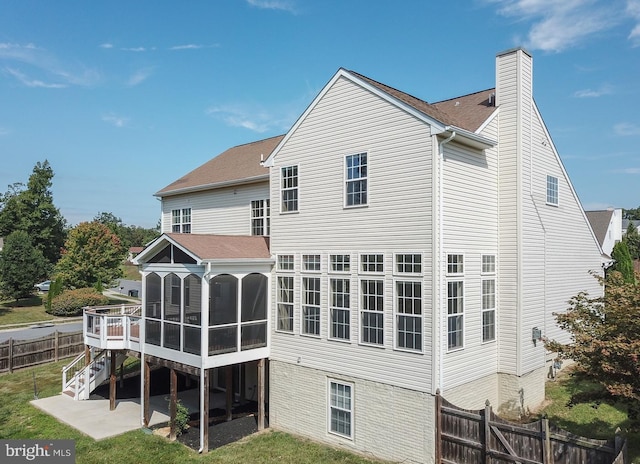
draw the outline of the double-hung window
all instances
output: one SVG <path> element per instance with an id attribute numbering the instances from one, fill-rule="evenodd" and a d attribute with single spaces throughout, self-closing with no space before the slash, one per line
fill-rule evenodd
<path id="1" fill-rule="evenodd" d="M 496 281 L 495 277 L 496 271 L 496 266 L 495 255 L 482 255 L 482 299 L 481 303 L 482 307 L 482 342 L 492 341 L 496 339 Z"/>
<path id="2" fill-rule="evenodd" d="M 330 255 L 330 272 L 350 272 L 350 255 L 336 254 L 338 255 Z"/>
<path id="3" fill-rule="evenodd" d="M 285 332 L 293 332 L 294 312 L 294 280 L 293 276 L 278 276 L 277 279 L 278 284 L 277 301 L 277 330 Z"/>
<path id="4" fill-rule="evenodd" d="M 335 434 L 348 438 L 353 438 L 353 385 L 339 381 L 329 380 L 329 401 L 328 422 L 329 432 Z"/>
<path id="5" fill-rule="evenodd" d="M 366 344 L 377 345 L 384 345 L 384 281 L 376 279 L 362 279 L 360 282 L 360 289 L 361 293 L 360 298 L 360 324 L 361 342 Z"/>
<path id="6" fill-rule="evenodd" d="M 182 209 L 176 209 L 172 210 L 172 233 L 191 233 L 191 208 L 184 208 Z"/>
<path id="7" fill-rule="evenodd" d="M 461 254 L 447 254 L 447 316 L 448 350 L 454 350 L 463 348 L 464 344 L 464 282 L 462 278 L 464 269 L 464 256 Z"/>
<path id="8" fill-rule="evenodd" d="M 330 329 L 329 338 L 337 340 L 350 340 L 350 280 L 347 278 L 335 278 L 331 277 L 329 281 L 330 289 L 330 300 L 329 304 L 330 320 Z"/>
<path id="9" fill-rule="evenodd" d="M 255 200 L 251 201 L 251 235 L 270 236 L 270 200 L 268 199 Z"/>
<path id="10" fill-rule="evenodd" d="M 281 212 L 294 212 L 298 211 L 298 165 L 282 167 L 281 172 Z"/>
<path id="11" fill-rule="evenodd" d="M 306 335 L 320 336 L 320 277 L 302 277 L 303 289 L 302 322 L 302 333 Z"/>
<path id="12" fill-rule="evenodd" d="M 368 200 L 367 196 L 368 186 L 368 166 L 367 153 L 360 153 L 346 156 L 345 161 L 345 206 L 350 207 L 367 205 Z"/>
<path id="13" fill-rule="evenodd" d="M 558 178 L 554 176 L 548 175 L 547 176 L 546 201 L 547 204 L 554 206 L 558 206 L 559 202 L 558 183 Z"/>
<path id="14" fill-rule="evenodd" d="M 396 297 L 396 316 L 395 320 L 396 330 L 396 348 L 419 351 L 422 351 L 422 285 L 420 281 L 396 281 L 395 285 Z"/>

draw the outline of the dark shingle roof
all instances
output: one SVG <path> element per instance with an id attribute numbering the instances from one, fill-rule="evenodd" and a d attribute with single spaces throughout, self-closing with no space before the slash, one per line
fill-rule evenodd
<path id="1" fill-rule="evenodd" d="M 268 179 L 269 170 L 260 164 L 262 156 L 265 160 L 284 136 L 280 135 L 266 139 L 233 147 L 227 150 L 160 190 L 155 195 L 160 197 L 177 194 L 187 191 L 197 190 L 218 184 L 245 181 L 249 179 Z"/>
<path id="2" fill-rule="evenodd" d="M 613 213 L 613 210 L 602 210 L 600 211 L 585 211 L 586 216 L 599 243 L 602 246 L 606 237 L 606 236 Z"/>
<path id="3" fill-rule="evenodd" d="M 179 234 L 169 233 L 168 236 L 178 244 L 202 260 L 225 259 L 266 259 L 270 258 L 269 243 L 267 237 L 259 236 L 241 236 L 225 235 L 203 234 Z"/>

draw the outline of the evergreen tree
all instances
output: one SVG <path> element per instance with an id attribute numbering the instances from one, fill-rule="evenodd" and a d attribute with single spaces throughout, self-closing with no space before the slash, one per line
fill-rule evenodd
<path id="1" fill-rule="evenodd" d="M 0 290 L 2 294 L 13 299 L 18 300 L 32 295 L 36 283 L 45 276 L 47 266 L 46 261 L 41 251 L 34 247 L 28 235 L 25 231 L 14 231 L 5 238 L 3 250 L 0 254 Z"/>
<path id="2" fill-rule="evenodd" d="M 627 246 L 632 260 L 640 259 L 640 235 L 637 229 L 632 222 L 629 222 L 626 233 L 623 237 L 623 242 L 625 242 Z"/>
<path id="3" fill-rule="evenodd" d="M 612 257 L 615 261 L 614 265 L 609 269 L 612 271 L 617 271 L 621 273 L 623 278 L 626 283 L 632 283 L 635 281 L 633 263 L 626 243 L 623 241 L 615 244 L 615 245 L 612 251 Z"/>
<path id="4" fill-rule="evenodd" d="M 61 248 L 64 243 L 66 222 L 54 204 L 51 189 L 54 172 L 46 159 L 43 163 L 38 162 L 34 168 L 26 187 L 22 184 L 13 184 L 9 189 L 0 199 L 0 236 L 7 236 L 17 230 L 25 231 L 31 239 L 34 246 L 41 251 L 47 261 L 51 265 L 55 264 L 59 258 Z"/>

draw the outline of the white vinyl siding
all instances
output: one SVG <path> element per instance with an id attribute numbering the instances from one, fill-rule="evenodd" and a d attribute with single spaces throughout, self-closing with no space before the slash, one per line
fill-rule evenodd
<path id="1" fill-rule="evenodd" d="M 271 170 L 272 229 L 271 250 L 273 254 L 294 253 L 299 257 L 313 250 L 326 250 L 321 273 L 323 295 L 321 338 L 297 336 L 273 333 L 270 358 L 284 362 L 299 363 L 312 368 L 332 372 L 336 370 L 335 359 L 340 359 L 340 370 L 356 377 L 425 392 L 432 392 L 433 352 L 425 348 L 432 345 L 433 317 L 423 317 L 423 353 L 394 351 L 394 254 L 412 251 L 422 254 L 424 263 L 433 263 L 432 162 L 433 141 L 429 126 L 347 79 L 339 78 L 328 90 L 305 117 L 278 152 Z M 384 342 L 380 345 L 361 344 L 360 279 L 382 280 L 383 284 L 383 304 L 386 309 L 383 319 Z M 350 343 L 331 343 L 329 319 L 329 278 L 337 278 L 338 271 L 350 280 Z M 367 208 L 344 208 L 345 155 L 365 152 L 368 160 Z M 279 214 L 281 167 L 299 165 L 299 214 Z M 382 273 L 363 274 L 360 267 L 361 254 L 382 254 L 384 260 Z M 422 269 L 424 311 L 431 311 L 433 271 L 430 265 Z M 330 255 L 350 256 L 348 265 L 332 264 Z M 412 192 L 411 201 L 407 202 L 407 192 Z M 303 270 L 295 272 L 301 279 Z"/>
<path id="2" fill-rule="evenodd" d="M 207 191 L 166 197 L 162 198 L 162 213 L 161 228 L 162 232 L 172 232 L 172 210 L 187 208 L 191 208 L 191 234 L 251 235 L 251 224 L 249 220 L 251 212 L 251 202 L 257 198 L 269 198 L 269 182 L 261 182 L 242 186 L 221 188 Z"/>

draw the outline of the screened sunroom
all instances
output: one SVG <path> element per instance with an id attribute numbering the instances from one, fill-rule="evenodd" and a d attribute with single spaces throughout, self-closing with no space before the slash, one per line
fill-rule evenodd
<path id="1" fill-rule="evenodd" d="M 142 343 L 144 353 L 198 367 L 214 367 L 264 358 L 268 357 L 269 282 L 272 263 L 266 238 L 255 236 L 232 236 L 181 234 L 163 234 L 135 259 L 143 275 L 142 294 Z"/>

